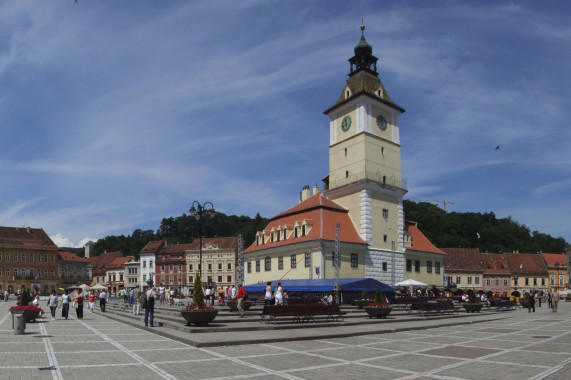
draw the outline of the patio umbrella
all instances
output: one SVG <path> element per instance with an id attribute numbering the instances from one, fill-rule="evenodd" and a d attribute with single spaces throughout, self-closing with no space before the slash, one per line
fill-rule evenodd
<path id="1" fill-rule="evenodd" d="M 99 284 L 97 284 L 90 288 L 93 290 L 104 290 L 108 289 L 106 287 Z"/>
<path id="2" fill-rule="evenodd" d="M 407 279 L 409 280 L 402 281 L 395 284 L 395 286 L 427 286 L 427 284 L 411 279 Z"/>
<path id="3" fill-rule="evenodd" d="M 69 287 L 65 290 L 71 291 L 79 289 L 83 289 L 81 287 L 74 285 Z"/>
<path id="4" fill-rule="evenodd" d="M 80 285 L 79 286 L 79 287 L 85 290 L 87 290 L 91 289 L 90 286 L 89 286 L 86 284 L 82 284 Z"/>

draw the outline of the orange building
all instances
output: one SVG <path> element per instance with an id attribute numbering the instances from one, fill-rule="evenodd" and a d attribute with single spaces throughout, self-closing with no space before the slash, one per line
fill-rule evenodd
<path id="1" fill-rule="evenodd" d="M 559 290 L 566 289 L 568 282 L 567 274 L 568 276 L 567 265 L 567 254 L 541 253 L 547 267 L 549 274 L 548 280 L 548 284 L 550 288 L 555 288 Z"/>
<path id="2" fill-rule="evenodd" d="M 22 286 L 34 291 L 46 294 L 58 288 L 58 247 L 41 228 L 0 227 L 0 288 L 2 292 L 7 290 L 11 293 L 15 293 Z"/>

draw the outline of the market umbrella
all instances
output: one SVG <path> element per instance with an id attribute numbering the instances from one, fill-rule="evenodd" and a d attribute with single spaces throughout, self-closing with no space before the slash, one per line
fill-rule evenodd
<path id="1" fill-rule="evenodd" d="M 427 286 L 427 284 L 411 279 L 407 279 L 409 280 L 402 281 L 395 284 L 395 286 Z"/>
<path id="2" fill-rule="evenodd" d="M 74 285 L 69 287 L 65 290 L 71 291 L 79 289 L 83 289 L 81 287 Z"/>
<path id="3" fill-rule="evenodd" d="M 93 286 L 90 288 L 93 290 L 104 290 L 108 289 L 106 287 L 99 284 L 97 284 Z"/>
<path id="4" fill-rule="evenodd" d="M 80 285 L 79 286 L 79 287 L 85 290 L 87 290 L 91 289 L 90 286 L 89 286 L 86 284 L 82 284 Z"/>

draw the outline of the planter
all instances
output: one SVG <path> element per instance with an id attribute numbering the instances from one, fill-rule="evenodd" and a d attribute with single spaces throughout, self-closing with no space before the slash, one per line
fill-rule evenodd
<path id="1" fill-rule="evenodd" d="M 233 311 L 238 311 L 237 306 L 237 301 L 235 300 L 228 300 L 226 304 L 230 309 L 231 313 Z M 245 312 L 247 310 L 255 303 L 249 300 L 247 300 L 243 302 L 243 306 Z"/>
<path id="2" fill-rule="evenodd" d="M 192 324 L 199 326 L 206 326 L 215 319 L 219 311 L 215 309 L 198 309 L 196 310 L 181 310 L 181 315 L 186 321 L 188 327 Z"/>
<path id="3" fill-rule="evenodd" d="M 481 308 L 482 310 L 483 304 L 481 303 L 474 303 L 472 304 L 468 303 L 464 303 L 462 304 L 466 311 L 467 312 L 480 312 Z"/>
<path id="4" fill-rule="evenodd" d="M 369 318 L 375 317 L 378 318 L 386 318 L 386 316 L 390 314 L 392 310 L 392 307 L 369 307 L 365 306 L 364 308 L 367 313 L 369 316 Z"/>
<path id="5" fill-rule="evenodd" d="M 366 306 L 370 303 L 375 302 L 372 300 L 367 300 L 359 299 L 354 301 L 354 304 L 358 306 L 359 309 L 361 309 Z"/>

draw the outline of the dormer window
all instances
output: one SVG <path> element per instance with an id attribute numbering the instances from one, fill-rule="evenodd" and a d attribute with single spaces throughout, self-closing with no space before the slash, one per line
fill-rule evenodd
<path id="1" fill-rule="evenodd" d="M 345 95 L 347 95 L 345 97 L 346 99 L 350 97 L 350 92 L 351 91 L 347 90 Z"/>
<path id="2" fill-rule="evenodd" d="M 298 228 L 296 227 L 294 227 L 294 237 L 297 238 L 298 236 Z"/>
<path id="3" fill-rule="evenodd" d="M 302 228 L 302 236 L 306 236 L 306 225 L 303 225 Z"/>

